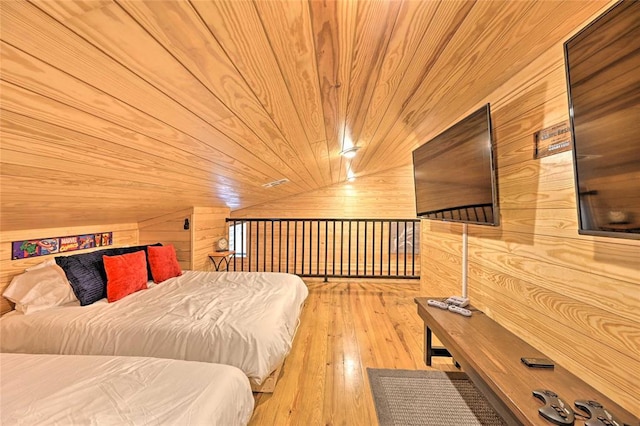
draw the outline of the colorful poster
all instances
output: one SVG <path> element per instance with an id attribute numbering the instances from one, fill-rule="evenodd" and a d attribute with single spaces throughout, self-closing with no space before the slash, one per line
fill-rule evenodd
<path id="1" fill-rule="evenodd" d="M 78 250 L 78 236 L 71 236 L 69 237 L 64 237 L 60 238 L 60 252 L 64 252 Z"/>
<path id="2" fill-rule="evenodd" d="M 78 236 L 78 248 L 79 250 L 91 248 L 96 247 L 95 238 L 95 234 L 91 234 L 89 235 L 84 235 Z"/>
<path id="3" fill-rule="evenodd" d="M 109 232 L 107 233 L 95 234 L 95 244 L 97 247 L 100 246 L 105 246 L 112 245 L 112 234 L 113 233 Z"/>
<path id="4" fill-rule="evenodd" d="M 13 260 L 59 253 L 105 246 L 113 245 L 112 232 L 107 232 L 95 234 L 87 234 L 72 236 L 59 237 L 31 240 L 16 241 L 12 243 L 12 258 Z"/>

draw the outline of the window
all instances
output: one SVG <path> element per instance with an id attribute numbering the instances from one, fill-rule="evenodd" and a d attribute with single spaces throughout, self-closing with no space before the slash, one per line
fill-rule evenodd
<path id="1" fill-rule="evenodd" d="M 247 240 L 246 231 L 246 222 L 235 222 L 229 225 L 229 250 L 235 250 L 236 254 L 234 255 L 237 257 L 245 257 L 246 255 Z"/>
<path id="2" fill-rule="evenodd" d="M 391 253 L 403 253 L 420 254 L 420 222 L 414 222 L 398 221 L 394 223 L 389 223 L 390 231 L 390 237 L 392 242 L 391 249 Z"/>

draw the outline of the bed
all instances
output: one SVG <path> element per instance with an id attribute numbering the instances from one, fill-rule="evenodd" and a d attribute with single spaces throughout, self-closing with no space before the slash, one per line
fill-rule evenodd
<path id="1" fill-rule="evenodd" d="M 150 282 L 149 289 L 131 294 L 115 303 L 107 303 L 106 298 L 87 306 L 65 305 L 28 314 L 13 311 L 0 318 L 0 352 L 29 353 L 140 356 L 226 364 L 240 368 L 248 377 L 255 391 L 281 365 L 291 348 L 302 306 L 308 294 L 307 287 L 299 277 L 290 274 L 259 272 L 217 272 L 185 271 L 182 275 L 155 285 Z"/>
<path id="2" fill-rule="evenodd" d="M 247 377 L 237 368 L 225 365 L 162 359 L 130 357 L 11 354 L 1 353 L 0 358 L 1 425 L 28 424 L 119 424 L 246 425 L 252 415 L 254 401 Z"/>

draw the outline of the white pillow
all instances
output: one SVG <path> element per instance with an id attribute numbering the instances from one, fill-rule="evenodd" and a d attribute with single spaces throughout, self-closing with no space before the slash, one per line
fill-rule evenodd
<path id="1" fill-rule="evenodd" d="M 34 269 L 14 277 L 11 283 L 4 292 L 3 296 L 16 304 L 16 310 L 21 312 L 27 314 L 69 303 L 77 300 L 72 288 L 68 281 L 64 272 L 58 265 L 51 265 Z"/>
<path id="2" fill-rule="evenodd" d="M 26 268 L 25 271 L 31 271 L 39 269 L 44 267 L 56 265 L 55 259 L 53 257 L 49 259 L 30 267 Z"/>

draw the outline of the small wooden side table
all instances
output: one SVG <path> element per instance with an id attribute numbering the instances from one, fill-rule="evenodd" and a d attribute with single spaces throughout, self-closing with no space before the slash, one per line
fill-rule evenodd
<path id="1" fill-rule="evenodd" d="M 218 251 L 211 253 L 208 255 L 214 266 L 216 271 L 226 271 L 228 268 L 230 259 L 235 255 L 235 251 Z M 223 265 L 223 269 L 219 269 L 222 267 Z"/>

